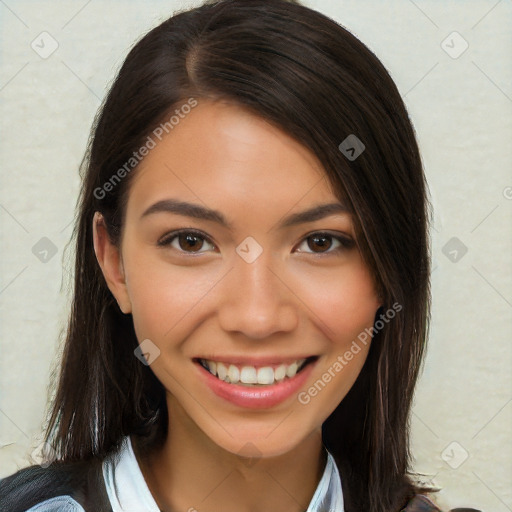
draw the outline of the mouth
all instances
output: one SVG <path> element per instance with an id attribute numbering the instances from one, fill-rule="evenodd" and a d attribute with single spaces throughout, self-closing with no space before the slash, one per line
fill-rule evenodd
<path id="1" fill-rule="evenodd" d="M 270 386 L 293 379 L 309 365 L 315 362 L 319 356 L 310 356 L 305 358 L 300 358 L 287 363 L 283 363 L 251 366 L 247 364 L 237 364 L 225 361 L 219 361 L 199 358 L 195 358 L 194 361 L 219 380 L 229 384 L 250 387 L 259 387 Z"/>

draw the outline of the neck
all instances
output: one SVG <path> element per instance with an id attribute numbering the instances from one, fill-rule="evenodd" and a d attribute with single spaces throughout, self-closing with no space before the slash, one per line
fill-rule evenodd
<path id="1" fill-rule="evenodd" d="M 320 430 L 314 432 L 289 452 L 278 456 L 247 458 L 227 451 L 210 440 L 178 406 L 170 410 L 168 435 L 164 444 L 160 449 L 141 453 L 134 441 L 134 450 L 146 482 L 161 511 L 166 512 L 186 511 L 191 512 L 264 512 L 271 510 L 285 510 L 289 512 L 302 512 L 306 511 L 325 468 L 327 454 L 323 448 Z"/>

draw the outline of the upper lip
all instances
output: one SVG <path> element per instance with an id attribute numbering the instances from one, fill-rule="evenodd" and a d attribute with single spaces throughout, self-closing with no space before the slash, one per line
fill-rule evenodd
<path id="1" fill-rule="evenodd" d="M 309 354 L 305 355 L 289 356 L 246 356 L 248 355 L 240 356 L 235 356 L 231 355 L 223 356 L 206 356 L 196 357 L 192 359 L 198 360 L 200 359 L 231 364 L 239 366 L 242 365 L 258 367 L 283 364 L 291 364 L 299 360 L 315 357 L 319 357 Z"/>

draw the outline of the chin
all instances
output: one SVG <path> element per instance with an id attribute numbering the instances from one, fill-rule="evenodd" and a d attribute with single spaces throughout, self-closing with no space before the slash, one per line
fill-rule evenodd
<path id="1" fill-rule="evenodd" d="M 297 449 L 313 432 L 317 432 L 321 440 L 321 428 L 308 430 L 304 428 L 304 422 L 291 421 L 281 418 L 274 417 L 272 421 L 252 426 L 245 422 L 236 427 L 232 425 L 226 428 L 227 432 L 220 427 L 214 432 L 205 432 L 212 442 L 222 449 L 235 455 L 250 458 L 264 458 L 277 457 Z M 297 430 L 297 424 L 302 424 L 302 430 Z M 290 420 L 294 415 L 289 415 Z"/>

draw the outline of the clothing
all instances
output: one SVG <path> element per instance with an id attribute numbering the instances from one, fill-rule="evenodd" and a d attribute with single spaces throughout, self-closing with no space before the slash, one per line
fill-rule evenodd
<path id="1" fill-rule="evenodd" d="M 131 440 L 128 436 L 124 438 L 120 451 L 101 461 L 53 464 L 47 468 L 33 466 L 23 469 L 8 477 L 0 480 L 0 512 L 160 512 L 158 507 L 144 479 L 132 447 Z M 343 495 L 340 476 L 332 454 L 327 453 L 327 460 L 324 472 L 306 512 L 344 512 Z M 438 508 L 425 496 L 416 496 L 402 512 L 441 512 Z M 456 509 L 461 512 L 475 509 Z M 201 504 L 195 504 L 199 511 Z"/>
<path id="2" fill-rule="evenodd" d="M 107 495 L 101 470 L 102 461 L 95 459 L 85 461 L 71 462 L 56 461 L 44 468 L 38 465 L 34 465 L 20 470 L 14 474 L 0 480 L 0 512 L 25 512 L 29 510 L 33 512 L 90 512 L 112 512 Z"/>
<path id="3" fill-rule="evenodd" d="M 132 447 L 131 440 L 127 435 L 124 439 L 120 450 L 104 460 L 101 466 L 104 488 L 110 508 L 108 512 L 161 512 L 144 479 Z M 306 512 L 344 512 L 343 497 L 340 476 L 333 457 L 329 452 L 324 472 Z M 73 512 L 84 512 L 89 509 L 68 494 L 51 496 L 50 497 L 31 506 L 26 512 L 54 512 L 58 511 Z M 0 497 L 3 483 L 0 479 Z M 94 512 L 98 512 L 98 508 L 94 508 Z M 10 508 L 8 512 L 15 512 Z M 1 506 L 0 511 L 4 512 Z"/>
<path id="4" fill-rule="evenodd" d="M 138 512 L 142 511 L 153 512 L 160 512 L 158 507 L 148 488 L 133 451 L 130 437 L 125 437 L 119 456 L 105 460 L 103 467 L 103 475 L 113 512 Z M 344 512 L 343 499 L 340 476 L 333 457 L 329 452 L 324 472 L 306 512 Z M 194 505 L 200 510 L 200 503 Z"/>

